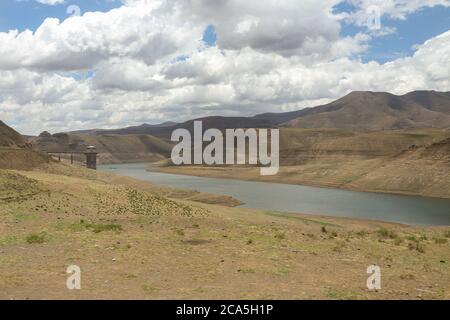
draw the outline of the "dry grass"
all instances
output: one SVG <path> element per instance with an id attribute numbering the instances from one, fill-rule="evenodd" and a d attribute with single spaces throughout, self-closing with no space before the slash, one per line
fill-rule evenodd
<path id="1" fill-rule="evenodd" d="M 14 184 L 17 194 L 29 194 L 28 197 L 17 196 L 0 203 L 0 299 L 99 298 L 177 299 L 190 298 L 247 299 L 410 299 L 415 298 L 448 299 L 450 291 L 449 244 L 434 240 L 443 238 L 447 230 L 439 228 L 413 228 L 396 225 L 252 210 L 226 207 L 168 198 L 164 195 L 179 193 L 136 181 L 72 168 L 69 175 L 53 174 L 63 167 L 49 173 L 33 171 L 2 172 L 2 180 Z M 82 270 L 82 290 L 77 292 L 68 291 L 65 286 L 67 265 L 78 264 Z M 382 268 L 383 289 L 377 292 L 368 291 L 365 286 L 367 277 L 366 268 L 374 263 Z M 40 192 L 28 193 L 29 188 Z"/>

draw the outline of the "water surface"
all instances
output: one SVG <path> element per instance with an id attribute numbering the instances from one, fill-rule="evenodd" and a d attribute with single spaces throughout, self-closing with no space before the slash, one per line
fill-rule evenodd
<path id="1" fill-rule="evenodd" d="M 135 178 L 166 186 L 231 196 L 245 203 L 243 206 L 253 208 L 286 212 L 299 212 L 312 215 L 317 214 L 331 216 L 366 219 L 379 220 L 409 224 L 432 225 L 450 225 L 450 199 L 442 199 L 413 196 L 396 195 L 360 192 L 304 186 L 282 184 L 199 177 L 152 172 L 146 171 L 147 164 L 120 164 L 116 165 L 102 165 L 97 169 Z"/>

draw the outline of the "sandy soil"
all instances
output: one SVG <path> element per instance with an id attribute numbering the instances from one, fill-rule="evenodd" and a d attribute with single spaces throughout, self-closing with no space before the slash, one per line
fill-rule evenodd
<path id="1" fill-rule="evenodd" d="M 194 202 L 191 196 L 206 200 L 208 196 L 172 190 L 133 180 L 62 165 L 58 165 L 37 171 L 14 171 L 0 170 L 0 299 L 164 299 L 192 299 L 196 298 L 235 299 L 450 299 L 450 230 L 443 228 L 418 228 L 384 223 L 259 211 Z M 367 267 L 373 264 L 380 266 L 382 273 L 382 290 L 370 291 L 366 288 Z M 66 267 L 77 264 L 81 268 L 82 289 L 73 291 L 66 289 Z"/>

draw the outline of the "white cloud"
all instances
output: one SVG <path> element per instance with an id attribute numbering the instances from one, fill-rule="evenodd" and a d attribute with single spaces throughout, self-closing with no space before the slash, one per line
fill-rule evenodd
<path id="1" fill-rule="evenodd" d="M 285 1 L 278 7 L 275 0 L 248 1 L 164 0 L 125 0 L 126 6 L 105 13 L 90 13 L 61 22 L 55 19 L 47 19 L 34 33 L 30 31 L 0 33 L 0 119 L 5 120 L 24 133 L 38 133 L 43 130 L 58 131 L 98 127 L 115 127 L 168 120 L 181 121 L 194 117 L 216 114 L 252 114 L 269 111 L 287 111 L 324 103 L 354 90 L 388 91 L 399 94 L 418 89 L 450 90 L 450 67 L 447 60 L 450 55 L 450 30 L 416 47 L 415 55 L 383 64 L 374 62 L 364 63 L 354 58 L 355 53 L 364 52 L 371 41 L 371 36 L 364 34 L 344 38 L 340 36 L 340 19 L 331 13 L 331 9 L 338 1 L 327 0 L 319 5 L 316 1 Z M 218 35 L 218 46 L 204 47 L 200 42 L 203 30 L 210 24 L 214 24 Z M 419 2 L 394 1 L 398 6 L 387 7 L 394 17 L 420 8 Z M 87 71 L 94 73 L 87 77 L 80 75 Z M 365 1 L 359 1 L 359 5 L 362 9 Z"/>
<path id="2" fill-rule="evenodd" d="M 13 69 L 24 68 L 47 71 L 92 69 L 97 63 L 112 57 L 130 57 L 141 60 L 148 64 L 152 64 L 161 58 L 176 56 L 180 51 L 195 49 L 201 37 L 203 30 L 201 26 L 183 22 L 181 13 L 175 9 L 170 10 L 153 0 L 150 4 L 114 9 L 106 13 L 101 12 L 87 13 L 80 17 L 72 17 L 62 22 L 57 19 L 47 18 L 35 32 L 28 30 L 20 33 L 16 30 L 0 33 L 0 69 Z"/>

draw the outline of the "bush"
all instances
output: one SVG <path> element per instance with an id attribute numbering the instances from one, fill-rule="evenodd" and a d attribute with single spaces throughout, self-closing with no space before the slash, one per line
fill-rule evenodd
<path id="1" fill-rule="evenodd" d="M 122 226 L 117 224 L 92 224 L 91 227 L 93 232 L 95 233 L 99 233 L 105 231 L 115 231 L 117 232 L 122 231 Z"/>
<path id="2" fill-rule="evenodd" d="M 395 232 L 396 231 L 385 229 L 387 228 L 382 228 L 377 231 L 377 232 L 380 237 L 385 238 L 395 239 L 399 237 L 398 236 Z"/>
<path id="3" fill-rule="evenodd" d="M 41 232 L 43 233 L 35 233 L 28 235 L 26 239 L 27 243 L 32 244 L 41 244 L 45 242 L 47 236 L 45 232 Z"/>
<path id="4" fill-rule="evenodd" d="M 118 232 L 122 231 L 122 226 L 118 224 L 98 224 L 87 222 L 83 221 L 85 220 L 80 220 L 80 222 L 71 225 L 70 228 L 74 231 L 91 230 L 95 233 L 100 233 L 106 231 L 113 231 Z"/>
<path id="5" fill-rule="evenodd" d="M 285 239 L 285 234 L 280 232 L 276 234 L 275 237 L 277 239 L 281 240 Z"/>
<path id="6" fill-rule="evenodd" d="M 413 242 L 408 244 L 408 248 L 411 250 L 415 250 L 419 252 L 420 253 L 425 253 L 425 247 L 422 245 L 416 242 Z"/>

